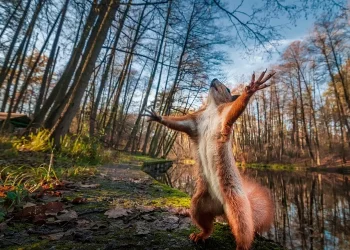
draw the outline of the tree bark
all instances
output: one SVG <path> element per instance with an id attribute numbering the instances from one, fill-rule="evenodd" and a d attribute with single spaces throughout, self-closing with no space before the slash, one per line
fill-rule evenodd
<path id="1" fill-rule="evenodd" d="M 21 18 L 19 22 L 16 30 L 13 37 L 7 53 L 4 60 L 3 67 L 1 68 L 0 75 L 0 89 L 4 83 L 9 70 L 11 70 L 7 67 L 5 66 L 9 65 L 9 63 L 10 59 L 18 38 L 19 34 L 23 27 L 24 23 L 26 19 L 27 14 L 31 4 L 32 0 L 28 0 L 25 8 Z M 41 1 L 37 4 L 39 5 L 42 1 L 43 0 L 39 0 Z"/>
<path id="2" fill-rule="evenodd" d="M 73 50 L 72 54 L 62 75 L 52 90 L 49 96 L 45 101 L 42 107 L 35 117 L 34 115 L 33 121 L 28 127 L 41 127 L 43 122 L 47 115 L 47 119 L 53 119 L 52 115 L 53 116 L 57 107 L 64 97 L 70 82 L 79 62 L 82 52 L 84 48 L 90 32 L 97 17 L 96 6 L 92 5 L 85 25 L 81 37 L 77 46 Z M 51 109 L 52 111 L 48 116 L 47 113 Z"/>
<path id="3" fill-rule="evenodd" d="M 114 19 L 117 10 L 119 6 L 119 1 L 110 0 L 108 1 L 102 1 L 99 16 L 99 21 L 97 21 L 100 25 L 94 27 L 87 45 L 86 60 L 82 60 L 82 73 L 76 76 L 73 85 L 71 95 L 67 96 L 66 101 L 62 105 L 64 108 L 59 117 L 52 128 L 50 133 L 53 137 L 55 146 L 58 148 L 60 147 L 60 138 L 67 133 L 71 122 L 78 110 L 82 97 L 87 86 L 97 58 L 101 50 L 109 29 Z"/>
<path id="4" fill-rule="evenodd" d="M 35 116 L 38 114 L 42 103 L 46 88 L 47 85 L 47 81 L 49 77 L 49 73 L 51 69 L 55 56 L 58 44 L 62 29 L 64 21 L 65 21 L 65 17 L 68 7 L 69 1 L 71 0 L 65 0 L 65 2 L 60 13 L 61 17 L 60 21 L 57 28 L 55 39 L 54 39 L 50 53 L 43 76 L 41 85 L 38 98 L 37 99 L 34 115 Z"/>
<path id="5" fill-rule="evenodd" d="M 99 107 L 102 94 L 107 82 L 109 73 L 115 56 L 115 50 L 119 41 L 120 35 L 124 25 L 127 15 L 129 11 L 132 0 L 129 0 L 128 4 L 119 23 L 119 26 L 115 36 L 114 41 L 112 48 L 111 55 L 110 55 L 108 60 L 107 65 L 103 74 L 97 96 L 91 113 L 90 120 L 90 124 L 89 129 L 90 137 L 93 137 L 95 132 L 95 128 L 97 116 L 98 107 Z"/>

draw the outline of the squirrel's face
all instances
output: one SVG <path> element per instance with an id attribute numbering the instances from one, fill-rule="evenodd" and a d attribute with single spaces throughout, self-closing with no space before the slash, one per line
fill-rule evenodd
<path id="1" fill-rule="evenodd" d="M 232 96 L 229 88 L 228 88 L 218 80 L 217 79 L 213 79 L 210 85 L 208 100 L 208 104 L 211 103 L 215 103 L 216 107 L 217 106 L 221 104 L 231 102 L 235 100 L 239 96 L 235 95 Z"/>

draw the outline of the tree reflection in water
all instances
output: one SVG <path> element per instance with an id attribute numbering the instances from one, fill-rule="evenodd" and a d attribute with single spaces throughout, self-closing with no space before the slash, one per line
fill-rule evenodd
<path id="1" fill-rule="evenodd" d="M 289 249 L 350 249 L 350 197 L 349 176 L 337 174 L 315 173 L 296 171 L 284 171 L 253 169 L 240 170 L 246 176 L 270 188 L 275 202 L 275 218 L 274 227 L 267 233 L 264 236 L 279 242 Z M 183 190 L 191 195 L 193 192 L 195 185 L 194 165 L 175 164 L 165 173 L 151 173 L 156 179 L 173 187 Z"/>

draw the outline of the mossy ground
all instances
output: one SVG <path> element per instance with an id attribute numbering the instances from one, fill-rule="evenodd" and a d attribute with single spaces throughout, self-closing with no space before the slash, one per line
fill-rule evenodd
<path id="1" fill-rule="evenodd" d="M 260 169 L 279 170 L 286 170 L 293 171 L 297 168 L 295 165 L 291 164 L 287 164 L 269 163 L 245 163 L 237 162 L 238 167 L 253 168 Z"/>
<path id="2" fill-rule="evenodd" d="M 160 158 L 154 158 L 146 155 L 138 154 L 132 154 L 125 152 L 121 152 L 120 150 L 117 155 L 117 163 L 122 164 L 131 164 L 140 166 L 145 163 L 153 163 L 157 162 L 160 163 L 164 162 L 168 162 L 169 160 L 164 159 Z"/>
<path id="3" fill-rule="evenodd" d="M 190 196 L 178 190 L 169 187 L 156 181 L 148 175 L 140 170 L 139 166 L 121 164 L 101 167 L 100 172 L 97 176 L 87 181 L 91 183 L 97 183 L 101 185 L 96 188 L 79 188 L 63 191 L 63 199 L 68 209 L 74 209 L 79 215 L 77 219 L 60 224 L 52 224 L 36 225 L 23 221 L 13 220 L 8 223 L 8 227 L 0 236 L 0 248 L 5 249 L 123 249 L 235 249 L 234 239 L 227 225 L 217 223 L 213 234 L 205 243 L 195 244 L 188 239 L 188 235 L 194 231 L 199 231 L 191 223 L 190 219 L 186 213 L 182 213 L 178 211 L 186 211 L 190 204 Z M 281 249 L 280 245 L 259 237 L 254 243 L 253 249 Z M 118 218 L 108 218 L 104 213 L 108 210 L 115 208 L 123 209 L 129 213 Z M 86 203 L 72 206 L 70 202 L 77 197 L 83 197 L 87 199 Z"/>

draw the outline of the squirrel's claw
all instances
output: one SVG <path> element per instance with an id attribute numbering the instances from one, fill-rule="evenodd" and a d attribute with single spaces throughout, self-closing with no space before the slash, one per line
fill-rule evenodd
<path id="1" fill-rule="evenodd" d="M 146 116 L 150 118 L 147 119 L 147 122 L 152 121 L 161 121 L 161 116 L 159 115 L 158 114 L 153 108 L 149 109 L 150 108 L 145 108 L 145 113 L 142 114 L 142 116 Z"/>
<path id="2" fill-rule="evenodd" d="M 255 80 L 255 73 L 253 73 L 251 81 L 249 85 L 245 87 L 245 91 L 250 94 L 252 94 L 259 90 L 269 87 L 270 85 L 264 83 L 270 79 L 276 72 L 269 73 L 269 74 L 265 76 L 267 69 L 266 70 L 262 72 L 257 80 Z"/>

